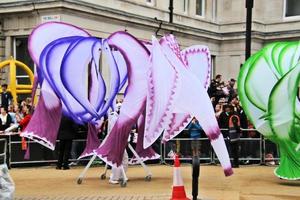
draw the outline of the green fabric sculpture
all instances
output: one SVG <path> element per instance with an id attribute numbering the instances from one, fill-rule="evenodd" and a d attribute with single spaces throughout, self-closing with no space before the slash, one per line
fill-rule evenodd
<path id="1" fill-rule="evenodd" d="M 283 179 L 294 180 L 300 179 L 300 107 L 299 94 L 300 72 L 300 41 L 294 42 L 278 42 L 270 44 L 265 47 L 252 56 L 246 61 L 241 70 L 238 79 L 238 92 L 241 103 L 247 115 L 258 131 L 268 139 L 275 143 L 279 146 L 280 156 L 280 165 L 274 171 L 275 175 Z"/>

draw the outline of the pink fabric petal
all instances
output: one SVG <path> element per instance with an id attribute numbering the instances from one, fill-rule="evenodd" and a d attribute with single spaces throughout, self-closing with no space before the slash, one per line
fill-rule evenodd
<path id="1" fill-rule="evenodd" d="M 150 73 L 149 72 L 148 85 L 146 111 L 146 119 L 144 141 L 144 148 L 151 146 L 153 142 L 157 139 L 165 128 L 168 127 L 171 122 L 172 114 L 172 107 L 175 96 L 178 92 L 177 93 L 178 74 L 170 64 L 168 60 L 166 59 L 158 42 L 154 37 L 152 43 L 152 49 Z"/>
<path id="2" fill-rule="evenodd" d="M 36 108 L 34 113 L 29 123 L 25 129 L 20 135 L 23 137 L 25 137 L 33 140 L 52 150 L 54 150 L 56 142 L 57 135 L 60 123 L 61 115 L 61 104 L 56 105 L 52 104 L 51 108 L 47 108 L 45 104 L 44 96 L 45 92 L 44 93 L 42 92 L 40 96 L 39 101 Z M 52 94 L 48 94 L 49 97 Z M 54 95 L 52 98 L 55 99 Z"/>
<path id="3" fill-rule="evenodd" d="M 97 134 L 98 136 L 98 130 L 94 124 L 89 123 L 88 126 L 88 133 L 87 138 L 86 145 L 85 149 L 78 159 L 84 158 L 85 157 L 90 156 L 94 154 L 94 150 L 98 148 L 100 145 L 100 139 L 99 141 Z"/>
<path id="4" fill-rule="evenodd" d="M 141 158 L 143 161 L 156 159 L 160 158 L 160 155 L 155 152 L 152 148 L 153 147 L 149 147 L 145 149 L 143 147 L 144 140 L 145 124 L 145 118 L 144 114 L 140 116 L 138 120 L 138 129 L 137 127 L 138 133 L 138 137 L 137 142 L 136 149 L 135 149 L 137 153 Z"/>
<path id="5" fill-rule="evenodd" d="M 182 57 L 180 49 L 179 44 L 176 39 L 174 35 L 170 34 L 168 35 L 166 35 L 160 39 L 159 43 L 161 44 L 165 44 L 170 47 L 170 48 L 179 60 L 184 63 L 184 61 Z"/>
<path id="6" fill-rule="evenodd" d="M 203 45 L 196 45 L 189 47 L 181 51 L 181 56 L 183 59 L 185 65 L 189 71 L 197 76 L 197 77 L 206 89 L 208 88 L 210 79 L 211 67 L 211 56 L 208 47 Z M 173 138 L 183 130 L 188 124 L 191 121 L 192 117 L 188 114 L 184 114 L 174 113 L 171 121 L 172 121 L 170 125 L 165 131 L 163 137 L 163 141 L 167 141 Z"/>
<path id="7" fill-rule="evenodd" d="M 197 76 L 200 80 L 200 81 L 207 90 L 208 87 L 210 82 L 211 64 L 211 57 L 210 52 L 207 46 L 201 45 L 195 45 L 184 49 L 181 53 L 182 57 L 185 64 L 191 72 Z"/>
<path id="8" fill-rule="evenodd" d="M 162 43 L 163 53 L 174 68 L 178 71 L 180 83 L 178 97 L 175 102 L 174 109 L 174 113 L 188 113 L 192 116 L 194 116 L 198 119 L 201 126 L 211 141 L 211 143 L 220 161 L 223 168 L 227 173 L 231 166 L 227 150 L 224 141 L 223 137 L 220 133 L 219 127 L 214 114 L 214 110 L 211 103 L 210 99 L 203 85 L 195 75 L 188 71 L 178 59 L 177 57 L 170 47 L 166 44 Z M 183 97 L 185 98 L 178 98 Z"/>
<path id="9" fill-rule="evenodd" d="M 165 142 L 170 140 L 177 136 L 180 132 L 181 133 L 190 122 L 192 119 L 192 117 L 188 114 L 177 113 L 173 113 L 170 125 L 165 130 L 163 135 L 162 142 Z"/>

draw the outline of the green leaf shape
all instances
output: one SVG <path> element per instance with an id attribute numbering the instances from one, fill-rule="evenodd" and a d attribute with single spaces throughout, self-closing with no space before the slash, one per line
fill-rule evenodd
<path id="1" fill-rule="evenodd" d="M 279 177 L 283 179 L 292 180 L 299 180 L 300 178 L 300 151 L 295 151 L 297 144 L 289 140 L 280 140 L 276 142 L 278 143 L 280 154 L 280 165 L 274 170 L 274 174 Z"/>
<path id="2" fill-rule="evenodd" d="M 298 90 L 298 86 L 300 79 L 300 63 L 299 63 L 288 72 L 276 83 L 271 92 L 268 105 L 269 114 L 270 118 L 269 119 L 272 130 L 276 135 L 280 139 L 292 140 L 296 143 L 299 143 L 300 141 L 297 141 L 297 134 L 299 134 L 300 129 L 298 129 L 298 126 L 295 126 L 295 121 L 297 117 L 295 112 L 297 97 Z"/>
<path id="3" fill-rule="evenodd" d="M 280 178 L 293 180 L 300 179 L 300 153 L 299 149 L 300 143 L 300 103 L 297 97 L 300 83 L 300 65 L 299 61 L 300 55 L 300 41 L 294 42 L 278 42 L 270 44 L 265 47 L 249 58 L 245 63 L 240 71 L 238 79 L 238 92 L 241 103 L 248 117 L 258 131 L 272 141 L 279 145 L 281 157 L 280 166 L 273 172 Z"/>

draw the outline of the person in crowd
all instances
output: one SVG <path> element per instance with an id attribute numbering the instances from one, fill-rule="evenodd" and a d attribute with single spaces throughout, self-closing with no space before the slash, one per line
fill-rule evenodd
<path id="1" fill-rule="evenodd" d="M 219 75 L 216 75 L 215 79 L 213 79 L 208 89 L 208 93 L 210 97 L 215 97 L 215 102 L 218 102 L 221 97 L 225 97 L 224 96 L 223 88 L 225 87 L 223 80 L 222 82 L 222 75 L 218 74 Z"/>
<path id="2" fill-rule="evenodd" d="M 192 138 L 191 144 L 192 156 L 195 157 L 199 157 L 200 143 L 199 139 L 201 135 L 202 128 L 199 123 L 197 119 L 194 116 L 192 120 L 190 123 L 187 127 L 187 128 L 189 132 L 191 140 Z"/>
<path id="3" fill-rule="evenodd" d="M 241 127 L 241 128 L 246 129 L 248 128 L 248 120 L 246 115 L 243 109 L 240 105 L 240 102 L 237 96 L 233 97 L 231 101 L 231 105 L 233 106 L 234 110 L 238 115 L 240 119 Z"/>
<path id="4" fill-rule="evenodd" d="M 210 97 L 211 102 L 214 108 L 215 108 L 215 107 L 218 103 L 218 101 L 217 103 L 215 97 Z"/>
<path id="5" fill-rule="evenodd" d="M 223 107 L 219 102 L 215 107 L 215 115 L 218 121 L 220 115 L 223 111 Z"/>
<path id="6" fill-rule="evenodd" d="M 31 119 L 33 112 L 33 110 L 31 106 L 30 105 L 26 105 L 22 108 L 24 117 L 21 119 L 19 123 L 20 131 L 24 131 L 27 126 L 29 123 Z M 26 139 L 23 136 L 21 140 L 22 142 L 22 150 L 27 150 L 28 146 Z"/>
<path id="7" fill-rule="evenodd" d="M 9 105 L 8 108 L 8 113 L 11 117 L 12 118 L 12 122 L 13 124 L 17 124 L 16 114 L 13 109 L 13 105 Z"/>
<path id="8" fill-rule="evenodd" d="M 251 138 L 250 136 L 253 131 L 245 130 L 243 129 L 248 129 L 249 127 L 249 122 L 245 113 L 243 109 L 240 105 L 240 103 L 238 99 L 238 97 L 233 97 L 232 101 L 231 99 L 231 104 L 234 108 L 234 111 L 238 114 L 240 121 L 240 127 L 244 130 L 241 130 L 241 137 L 244 138 Z M 255 143 L 248 141 L 240 141 L 241 150 L 240 154 L 242 158 L 247 158 L 252 157 L 253 152 L 252 152 L 256 147 L 255 148 Z M 247 159 L 243 161 L 244 164 L 248 164 L 250 163 L 248 159 Z"/>
<path id="9" fill-rule="evenodd" d="M 222 132 L 224 138 L 227 138 L 228 136 L 229 123 L 230 111 L 230 105 L 225 104 L 223 107 L 223 111 L 220 115 L 218 121 L 219 126 Z"/>
<path id="10" fill-rule="evenodd" d="M 229 135 L 230 147 L 231 157 L 233 157 L 233 162 L 232 164 L 233 168 L 238 168 L 239 166 L 239 150 L 240 142 L 239 144 L 240 138 L 240 133 L 241 135 L 240 126 L 240 121 L 239 117 L 235 112 L 234 114 L 233 108 L 230 113 L 229 122 Z"/>
<path id="11" fill-rule="evenodd" d="M 10 115 L 8 113 L 7 107 L 3 106 L 1 107 L 0 120 L 0 131 L 4 131 L 12 125 L 12 119 Z"/>
<path id="12" fill-rule="evenodd" d="M 6 129 L 5 128 L 5 132 L 8 132 L 17 131 L 18 127 L 19 127 L 19 123 L 18 123 L 16 118 L 16 114 L 13 110 L 13 105 L 9 105 L 8 109 L 8 113 L 10 116 L 12 120 L 12 123 L 10 127 Z"/>
<path id="13" fill-rule="evenodd" d="M 24 117 L 20 120 L 19 125 L 21 129 L 22 132 L 26 127 L 31 119 L 33 112 L 33 110 L 31 106 L 29 105 L 25 105 L 22 109 Z"/>
<path id="14" fill-rule="evenodd" d="M 72 119 L 71 119 L 67 116 L 63 115 L 61 119 L 58 135 L 58 138 L 60 141 L 59 145 L 59 149 L 58 160 L 56 168 L 57 169 L 69 170 L 70 169 L 69 164 L 69 160 L 71 152 L 72 145 L 72 141 L 75 135 L 76 127 L 75 129 L 75 124 Z"/>
<path id="15" fill-rule="evenodd" d="M 31 105 L 32 107 L 32 98 L 31 97 L 27 97 L 25 100 L 25 101 L 27 105 Z"/>
<path id="16" fill-rule="evenodd" d="M 18 124 L 21 120 L 22 120 L 24 116 L 20 109 L 19 104 L 15 104 L 13 107 L 13 111 L 15 114 L 16 120 Z"/>
<path id="17" fill-rule="evenodd" d="M 7 92 L 8 85 L 6 84 L 2 84 L 2 92 L 0 93 L 1 97 L 1 107 L 5 107 L 7 111 L 9 105 L 12 103 L 12 99 L 13 99 L 12 95 L 8 90 Z"/>
<path id="18" fill-rule="evenodd" d="M 234 88 L 236 81 L 235 79 L 231 78 L 228 82 L 227 86 L 228 94 L 228 102 L 232 102 L 230 101 L 235 97 L 237 97 L 237 92 L 235 88 L 234 90 Z"/>

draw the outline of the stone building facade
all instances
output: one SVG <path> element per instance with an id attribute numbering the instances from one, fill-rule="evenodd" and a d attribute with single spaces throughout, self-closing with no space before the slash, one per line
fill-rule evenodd
<path id="1" fill-rule="evenodd" d="M 26 48 L 28 35 L 36 25 L 48 21 L 58 21 L 70 23 L 83 28 L 95 36 L 106 37 L 117 30 L 126 30 L 140 39 L 148 40 L 157 32 L 160 22 L 163 22 L 158 35 L 172 32 L 177 38 L 183 48 L 195 44 L 203 44 L 209 47 L 212 55 L 213 67 L 213 75 L 222 73 L 223 79 L 236 78 L 240 67 L 245 58 L 245 26 L 246 17 L 245 0 L 174 0 L 173 24 L 169 22 L 169 0 L 0 0 L 0 61 L 12 56 L 33 67 Z M 294 40 L 300 40 L 300 1 L 294 0 L 254 0 L 252 31 L 252 54 L 266 44 L 273 41 Z M 2 70 L 1 76 L 2 82 L 7 81 L 7 70 Z M 25 77 L 19 71 L 20 80 Z"/>

